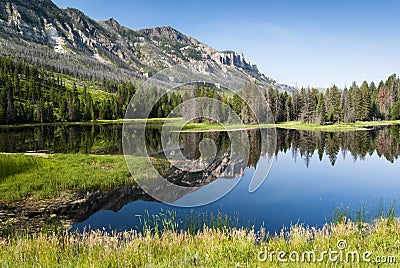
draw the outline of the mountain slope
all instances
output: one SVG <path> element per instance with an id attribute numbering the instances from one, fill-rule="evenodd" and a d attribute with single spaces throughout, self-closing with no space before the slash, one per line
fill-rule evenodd
<path id="1" fill-rule="evenodd" d="M 49 0 L 0 0 L 0 44 L 1 48 L 0 55 L 12 57 L 52 69 L 58 72 L 95 80 L 101 79 L 122 81 L 139 79 L 150 76 L 163 69 L 181 63 L 201 61 L 211 69 L 221 69 L 229 66 L 242 72 L 248 76 L 253 77 L 266 86 L 272 86 L 281 90 L 291 90 L 289 86 L 281 85 L 259 72 L 256 65 L 246 61 L 243 55 L 232 51 L 220 52 L 170 27 L 159 27 L 135 31 L 120 25 L 116 20 L 110 19 L 106 21 L 95 21 L 76 9 L 60 9 Z"/>

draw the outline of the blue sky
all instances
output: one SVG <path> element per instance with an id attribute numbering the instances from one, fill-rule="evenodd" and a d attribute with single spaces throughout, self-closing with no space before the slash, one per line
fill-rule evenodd
<path id="1" fill-rule="evenodd" d="M 54 0 L 59 7 L 73 7 L 79 9 L 89 16 L 97 20 L 103 20 L 113 17 L 123 25 L 133 29 L 137 29 L 168 25 L 219 50 L 233 50 L 244 53 L 246 59 L 258 64 L 260 71 L 282 83 L 301 86 L 327 87 L 335 84 L 344 87 L 354 81 L 360 83 L 365 80 L 379 81 L 394 73 L 400 73 L 400 26 L 400 1 L 393 0 L 371 1 L 340 1 L 284 1 L 245 1 L 205 0 L 201 1 L 179 0 L 164 1 L 160 0 L 146 1 L 114 0 Z"/>

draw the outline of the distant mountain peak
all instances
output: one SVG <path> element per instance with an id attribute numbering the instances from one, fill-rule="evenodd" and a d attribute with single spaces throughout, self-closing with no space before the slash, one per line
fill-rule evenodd
<path id="1" fill-rule="evenodd" d="M 154 41 L 168 41 L 189 42 L 194 39 L 188 36 L 187 36 L 175 29 L 170 26 L 162 26 L 160 27 L 148 28 L 140 30 L 138 31 L 140 32 L 147 36 Z"/>
<path id="2" fill-rule="evenodd" d="M 290 88 L 278 84 L 273 80 L 260 73 L 256 65 L 246 60 L 243 54 L 233 51 L 218 51 L 194 38 L 184 34 L 170 26 L 165 26 L 136 30 L 122 26 L 113 18 L 103 21 L 96 21 L 90 18 L 80 11 L 74 8 L 60 9 L 49 0 L 0 0 L 0 41 L 4 40 L 0 54 L 5 56 L 14 55 L 26 55 L 26 60 L 45 65 L 59 66 L 63 56 L 69 63 L 73 57 L 74 62 L 79 63 L 70 68 L 72 73 L 80 72 L 91 73 L 94 69 L 101 73 L 110 68 L 118 69 L 118 77 L 125 74 L 147 76 L 169 67 L 182 63 L 190 63 L 200 61 L 211 64 L 214 68 L 238 68 L 267 85 L 284 88 Z M 51 60 L 39 56 L 38 50 L 46 51 Z M 115 74 L 106 74 L 112 78 Z M 20 53 L 21 49 L 25 49 L 24 53 Z M 52 55 L 49 48 L 53 49 Z M 21 43 L 21 38 L 25 43 Z"/>
<path id="3" fill-rule="evenodd" d="M 103 21 L 113 27 L 119 27 L 117 28 L 121 27 L 121 26 L 118 21 L 113 18 L 111 18 L 109 19 L 105 21 Z"/>

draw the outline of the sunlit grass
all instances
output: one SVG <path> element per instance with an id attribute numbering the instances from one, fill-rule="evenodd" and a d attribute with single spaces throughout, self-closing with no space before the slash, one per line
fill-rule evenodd
<path id="1" fill-rule="evenodd" d="M 76 154 L 59 154 L 51 155 L 47 158 L 18 154 L 0 154 L 0 202 L 10 202 L 23 199 L 29 197 L 40 199 L 56 197 L 65 191 L 87 191 L 95 189 L 108 189 L 128 183 L 135 183 L 126 165 L 124 156 L 114 156 L 110 155 L 104 156 Z"/>
<path id="2" fill-rule="evenodd" d="M 176 126 L 179 131 L 183 123 L 183 126 L 182 130 L 187 132 L 190 131 L 212 131 L 231 130 L 247 128 L 247 129 L 258 128 L 278 128 L 311 131 L 316 131 L 339 132 L 348 131 L 367 130 L 369 127 L 395 125 L 400 125 L 400 120 L 374 121 L 358 121 L 354 123 L 346 123 L 327 125 L 322 125 L 310 123 L 304 123 L 297 121 L 274 123 L 276 124 L 268 123 L 264 123 L 257 125 L 244 124 L 214 123 L 205 123 L 207 122 L 199 123 L 189 122 L 184 125 L 182 119 L 183 118 L 177 118 L 161 118 L 127 119 L 105 120 L 99 120 L 84 122 L 65 122 L 43 123 L 20 124 L 10 125 L 0 125 L 0 128 L 19 127 L 27 127 L 43 125 L 81 125 L 104 124 L 140 123 L 155 124 L 167 123 L 171 127 Z"/>
<path id="3" fill-rule="evenodd" d="M 46 126 L 63 126 L 86 125 L 114 124 L 133 123 L 143 123 L 145 122 L 149 124 L 156 124 L 166 122 L 175 122 L 183 120 L 181 118 L 170 117 L 172 118 L 146 118 L 126 119 L 104 120 L 100 120 L 102 119 L 97 120 L 78 122 L 62 122 L 40 123 L 26 123 L 22 124 L 4 125 L 0 125 L 0 128 L 21 128 L 25 127 Z"/>
<path id="4" fill-rule="evenodd" d="M 235 228 L 239 228 L 238 217 L 232 217 L 220 212 L 215 214 L 211 212 L 197 213 L 192 211 L 188 214 L 178 216 L 176 210 L 161 210 L 161 212 L 157 214 L 151 214 L 145 210 L 144 214 L 134 215 L 139 218 L 140 224 L 138 230 L 143 234 L 161 235 L 165 231 L 170 231 L 177 232 L 184 230 L 190 234 L 195 235 L 206 227 L 223 231 Z"/>
<path id="5" fill-rule="evenodd" d="M 400 119 L 395 121 L 370 121 L 364 122 L 346 123 L 327 125 L 323 125 L 308 123 L 304 123 L 296 121 L 276 123 L 277 124 L 268 123 L 264 123 L 257 125 L 251 125 L 229 124 L 207 123 L 196 123 L 190 122 L 184 125 L 183 130 L 187 132 L 194 131 L 209 131 L 216 130 L 214 131 L 226 130 L 259 128 L 274 128 L 291 129 L 309 131 L 341 132 L 350 131 L 368 130 L 369 127 L 379 126 L 396 125 L 400 125 Z"/>
<path id="6" fill-rule="evenodd" d="M 263 262 L 258 258 L 265 249 L 269 251 L 297 252 L 312 251 L 319 252 L 331 250 L 338 250 L 338 242 L 345 241 L 346 245 L 345 251 L 371 252 L 371 259 L 375 260 L 375 256 L 392 256 L 400 261 L 400 221 L 396 218 L 393 222 L 382 218 L 377 220 L 372 224 L 365 224 L 361 226 L 351 221 L 344 221 L 333 224 L 326 224 L 320 229 L 298 225 L 293 226 L 276 234 L 268 234 L 262 229 L 257 232 L 252 229 L 229 227 L 205 226 L 193 233 L 190 229 L 177 230 L 173 213 L 165 211 L 164 215 L 150 217 L 162 224 L 163 230 L 159 231 L 145 224 L 142 232 L 130 231 L 118 233 L 108 233 L 101 231 L 88 231 L 81 233 L 72 233 L 65 231 L 49 230 L 34 234 L 17 234 L 4 238 L 0 238 L 0 265 L 7 267 L 167 267 L 376 267 L 375 263 L 350 263 L 343 261 L 332 262 L 326 255 L 321 262 L 298 263 L 294 262 L 280 263 L 276 257 L 271 262 L 269 258 Z M 378 267 L 397 267 L 393 263 Z"/>
<path id="7" fill-rule="evenodd" d="M 370 127 L 378 126 L 395 125 L 400 124 L 400 119 L 395 121 L 358 121 L 354 123 L 346 123 L 327 125 L 322 125 L 309 123 L 295 122 L 297 121 L 278 123 L 274 125 L 279 128 L 290 129 L 302 130 L 311 131 L 319 131 L 338 132 L 349 131 L 366 130 Z"/>

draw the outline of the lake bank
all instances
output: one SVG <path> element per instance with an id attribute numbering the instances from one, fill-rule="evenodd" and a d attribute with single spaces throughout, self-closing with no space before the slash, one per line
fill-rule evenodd
<path id="1" fill-rule="evenodd" d="M 173 122 L 174 121 L 178 121 L 182 119 L 180 118 L 152 118 L 146 119 L 139 118 L 135 119 L 127 119 L 105 120 L 96 120 L 92 121 L 74 122 L 62 122 L 40 123 L 28 123 L 20 124 L 4 125 L 0 125 L 0 129 L 11 128 L 37 127 L 38 126 L 83 126 L 87 125 L 114 124 L 122 124 L 128 122 L 140 122 L 157 123 L 161 123 L 167 121 Z"/>
<path id="2" fill-rule="evenodd" d="M 278 234 L 267 234 L 247 229 L 223 227 L 204 227 L 197 232 L 173 230 L 173 222 L 164 222 L 167 229 L 159 232 L 154 229 L 145 229 L 144 233 L 128 232 L 110 234 L 99 231 L 79 233 L 73 233 L 49 229 L 40 233 L 28 235 L 12 235 L 6 238 L 0 238 L 0 263 L 6 267 L 18 266 L 73 267 L 83 266 L 98 267 L 141 267 L 145 266 L 166 267 L 254 267 L 262 266 L 275 267 L 296 267 L 303 265 L 314 267 L 338 266 L 343 267 L 370 267 L 382 264 L 391 267 L 400 260 L 400 219 L 378 219 L 373 224 L 359 223 L 344 220 L 338 223 L 324 225 L 321 229 L 296 225 L 284 230 Z"/>
<path id="3" fill-rule="evenodd" d="M 327 125 L 321 125 L 308 123 L 304 123 L 295 121 L 291 122 L 286 122 L 271 124 L 247 125 L 218 124 L 200 123 L 189 123 L 184 126 L 182 132 L 221 131 L 234 131 L 250 129 L 265 128 L 274 128 L 287 129 L 309 131 L 334 132 L 361 131 L 370 130 L 374 127 L 396 125 L 400 125 L 400 119 L 395 121 L 369 121 L 363 122 L 347 123 Z"/>
<path id="4" fill-rule="evenodd" d="M 347 123 L 323 125 L 308 123 L 304 123 L 297 121 L 285 122 L 281 122 L 273 124 L 265 123 L 257 125 L 239 124 L 225 124 L 203 123 L 195 123 L 191 122 L 184 125 L 181 131 L 184 132 L 209 131 L 235 131 L 260 128 L 274 128 L 289 129 L 311 131 L 340 132 L 338 131 L 352 131 L 369 130 L 374 127 L 396 125 L 400 125 L 400 120 L 387 120 L 385 121 L 358 121 L 354 123 Z M 0 129 L 44 126 L 74 126 L 97 125 L 133 123 L 155 123 L 153 124 L 168 122 L 170 127 L 181 126 L 182 122 L 182 118 L 151 118 L 147 119 L 128 119 L 106 120 L 101 120 L 82 122 L 65 122 L 43 123 L 20 124 L 10 125 L 0 125 Z"/>
<path id="5" fill-rule="evenodd" d="M 64 192 L 72 191 L 77 192 L 84 192 L 102 189 L 109 189 L 126 184 L 133 184 L 135 183 L 128 169 L 123 155 L 95 155 L 73 154 L 45 154 L 46 157 L 31 155 L 19 154 L 0 154 L 0 191 L 2 194 L 0 198 L 0 203 L 8 203 L 22 200 L 28 198 L 39 199 L 50 199 L 59 196 Z"/>
<path id="6" fill-rule="evenodd" d="M 69 228 L 75 223 L 86 220 L 89 216 L 101 210 L 118 210 L 127 204 L 139 200 L 155 201 L 146 194 L 136 183 L 128 169 L 123 155 L 102 155 L 31 153 L 0 153 L 0 236 L 8 233 L 13 230 L 26 230 L 30 232 L 36 232 L 50 222 L 57 222 L 62 225 Z M 138 177 L 146 173 L 146 164 L 141 165 L 141 159 L 137 158 L 138 168 L 134 174 Z"/>

